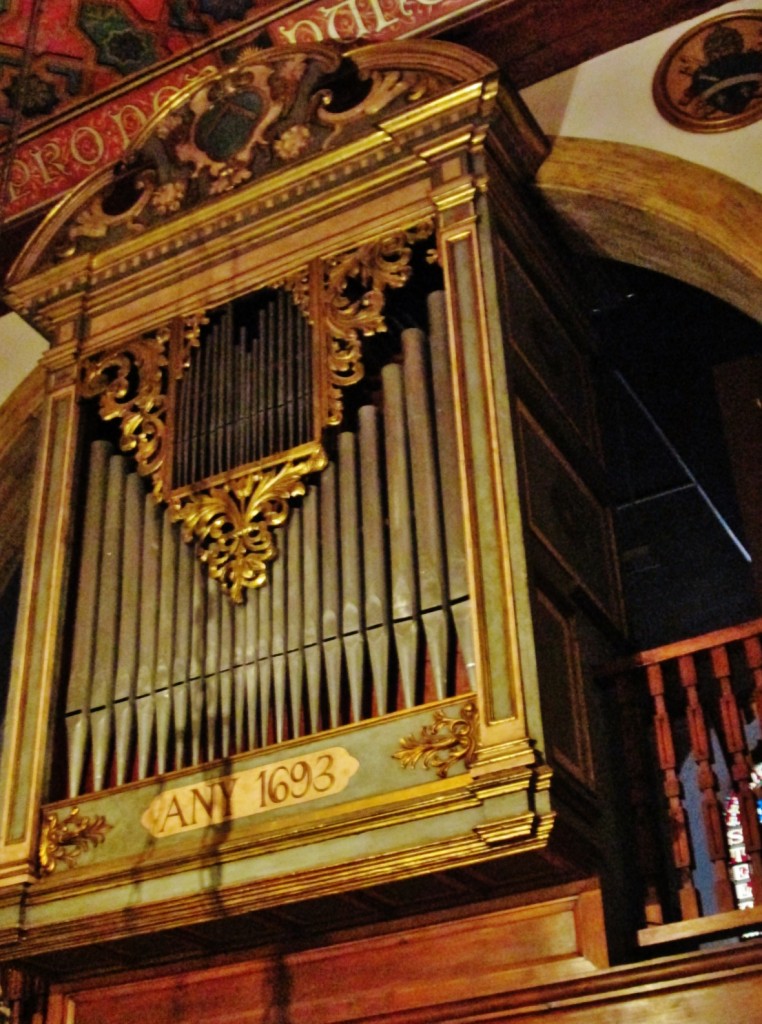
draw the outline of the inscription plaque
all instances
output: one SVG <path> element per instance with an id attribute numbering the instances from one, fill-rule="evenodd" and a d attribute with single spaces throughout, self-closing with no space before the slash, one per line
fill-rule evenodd
<path id="1" fill-rule="evenodd" d="M 323 798 L 342 792 L 359 767 L 359 762 L 342 747 L 332 747 L 327 749 L 187 786 L 168 789 L 154 798 L 141 817 L 141 823 L 154 837 L 159 838 L 261 813 L 281 807 L 287 807 Z"/>

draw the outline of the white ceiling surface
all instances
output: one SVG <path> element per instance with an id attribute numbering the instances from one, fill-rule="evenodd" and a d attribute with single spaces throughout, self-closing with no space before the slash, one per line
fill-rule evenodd
<path id="1" fill-rule="evenodd" d="M 688 132 L 672 125 L 659 114 L 652 97 L 652 84 L 655 71 L 667 50 L 689 28 L 719 14 L 736 11 L 762 10 L 745 0 L 736 0 L 701 16 L 609 52 L 524 90 L 521 95 L 547 135 L 603 140 L 650 148 L 708 167 L 736 180 L 762 194 L 762 120 L 739 129 L 709 134 Z"/>

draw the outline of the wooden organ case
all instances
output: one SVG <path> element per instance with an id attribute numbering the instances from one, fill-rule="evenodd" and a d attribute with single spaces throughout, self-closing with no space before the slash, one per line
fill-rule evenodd
<path id="1" fill-rule="evenodd" d="M 147 126 L 119 165 L 95 176 L 59 204 L 21 255 L 8 282 L 8 301 L 50 338 L 43 432 L 27 549 L 2 772 L 0 939 L 6 957 L 34 958 L 288 903 L 476 865 L 499 864 L 502 889 L 555 884 L 591 874 L 595 799 L 586 702 L 570 618 L 549 592 L 581 593 L 613 622 L 619 613 L 606 514 L 578 466 L 596 461 L 597 447 L 581 329 L 535 216 L 529 183 L 546 150 L 544 141 L 486 60 L 447 43 L 369 45 L 341 56 L 326 46 L 243 51 L 229 67 L 200 74 Z"/>

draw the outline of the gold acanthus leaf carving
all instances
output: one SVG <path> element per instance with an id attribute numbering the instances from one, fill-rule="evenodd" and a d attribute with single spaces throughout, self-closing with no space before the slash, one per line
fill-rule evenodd
<path id="1" fill-rule="evenodd" d="M 170 331 L 162 327 L 153 337 L 134 340 L 117 352 L 113 352 L 84 361 L 80 369 L 79 394 L 85 398 L 100 397 L 99 412 L 104 420 L 120 419 L 121 423 L 120 449 L 124 452 L 134 455 L 139 475 L 152 477 L 154 495 L 157 501 L 162 500 L 162 483 L 159 471 L 162 467 L 167 405 L 164 390 L 164 377 L 167 364 L 166 348 Z"/>
<path id="2" fill-rule="evenodd" d="M 470 765 L 476 751 L 478 718 L 478 710 L 475 700 L 464 704 L 456 718 L 449 717 L 443 708 L 434 712 L 433 723 L 422 727 L 418 735 L 411 735 L 400 740 L 400 749 L 392 754 L 406 768 L 414 768 L 420 761 L 426 769 L 434 769 L 440 778 L 445 778 L 450 768 L 459 760 L 463 760 L 466 766 Z"/>
<path id="3" fill-rule="evenodd" d="M 70 867 L 74 866 L 78 859 L 89 847 L 104 843 L 106 832 L 112 828 L 103 815 L 79 816 L 79 807 L 73 807 L 64 819 L 60 819 L 55 811 L 44 816 L 39 849 L 39 862 L 41 871 L 45 874 L 53 874 L 58 864 L 63 863 Z"/>
<path id="4" fill-rule="evenodd" d="M 182 347 L 181 356 L 177 373 L 179 379 L 183 372 L 190 367 L 191 353 L 192 349 L 199 347 L 201 342 L 201 327 L 209 324 L 209 319 L 205 311 L 201 310 L 184 317 L 183 322 Z"/>
<path id="5" fill-rule="evenodd" d="M 137 198 L 127 211 L 117 214 L 108 214 L 104 208 L 104 201 L 109 197 L 104 194 L 97 195 L 79 211 L 72 223 L 68 225 L 64 236 L 55 248 L 55 256 L 59 259 L 64 259 L 74 255 L 78 248 L 78 242 L 80 238 L 98 241 L 105 239 L 114 231 L 123 227 L 134 234 L 144 230 L 138 219 L 148 205 L 154 193 L 155 187 L 154 174 L 147 172 L 135 180 L 135 187 L 138 193 Z"/>
<path id="6" fill-rule="evenodd" d="M 324 469 L 328 461 L 323 448 L 319 447 L 304 459 L 290 461 L 270 470 L 254 471 L 199 492 L 173 497 L 170 504 L 172 518 L 183 523 L 183 536 L 187 543 L 195 542 L 199 558 L 206 563 L 210 575 L 217 580 L 235 603 L 241 603 L 245 589 L 261 586 L 266 581 L 266 566 L 278 553 L 271 530 L 285 523 L 290 510 L 289 500 L 305 494 L 304 475 Z"/>
<path id="7" fill-rule="evenodd" d="M 324 280 L 324 317 L 330 344 L 327 363 L 329 383 L 328 425 L 337 425 L 342 419 L 341 389 L 360 381 L 364 372 L 361 353 L 361 339 L 387 330 L 383 314 L 386 288 L 401 288 L 412 274 L 411 260 L 413 243 L 430 238 L 433 231 L 433 221 L 428 220 L 410 229 L 398 231 L 378 240 L 326 260 Z"/>

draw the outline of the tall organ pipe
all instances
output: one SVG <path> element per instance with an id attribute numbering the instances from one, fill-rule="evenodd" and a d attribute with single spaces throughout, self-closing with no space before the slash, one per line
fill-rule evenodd
<path id="1" fill-rule="evenodd" d="M 69 796 L 73 797 L 79 794 L 83 775 L 89 723 L 90 688 L 94 655 L 95 627 L 98 604 L 98 588 L 105 503 L 108 458 L 112 449 L 107 442 L 97 442 L 91 446 L 85 511 L 82 555 L 76 606 L 71 673 L 67 692 L 66 709 L 69 775 Z"/>

